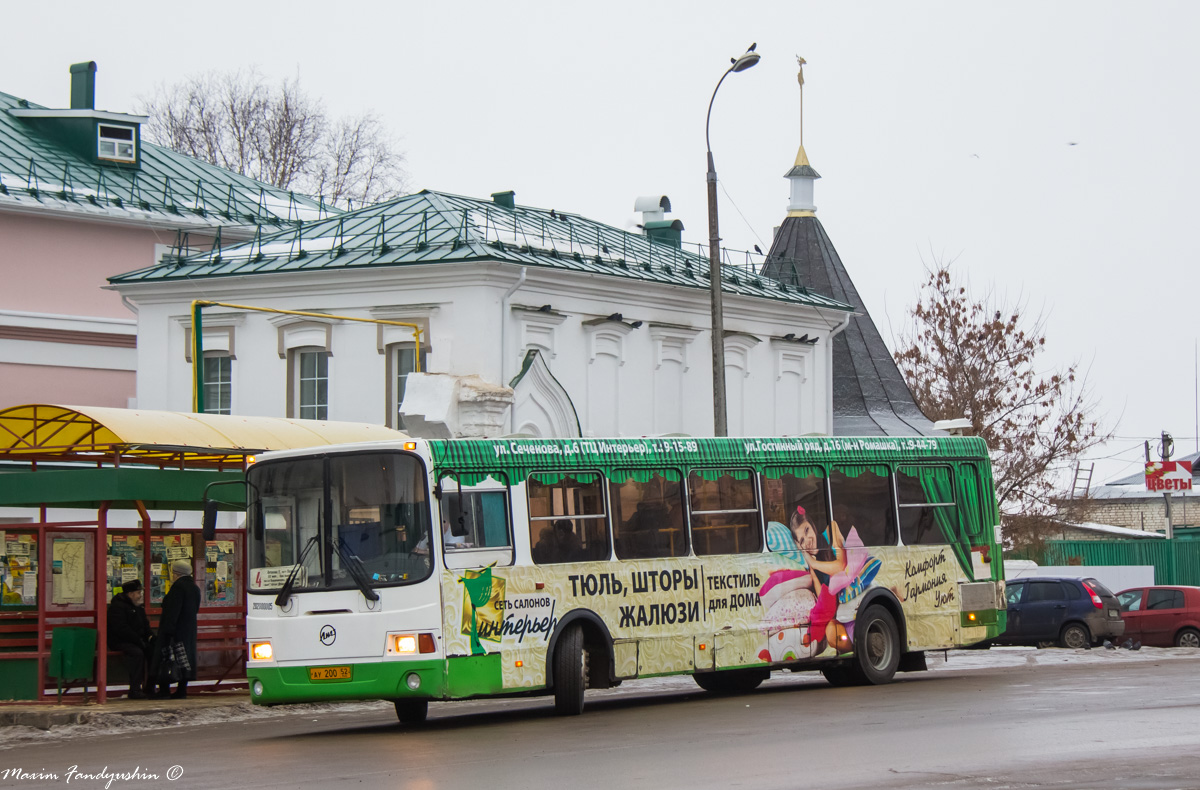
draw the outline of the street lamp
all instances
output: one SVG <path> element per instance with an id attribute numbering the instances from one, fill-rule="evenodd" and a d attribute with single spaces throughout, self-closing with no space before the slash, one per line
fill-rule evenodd
<path id="1" fill-rule="evenodd" d="M 714 432 L 714 436 L 727 436 L 725 372 L 724 356 L 722 290 L 721 282 L 717 200 L 717 177 L 709 137 L 709 128 L 712 107 L 716 94 L 724 80 L 729 74 L 743 71 L 755 65 L 761 57 L 754 51 L 757 44 L 752 44 L 742 56 L 731 60 L 731 65 L 719 80 L 710 100 L 706 122 L 707 178 L 707 197 L 708 201 L 711 311 L 712 335 Z"/>

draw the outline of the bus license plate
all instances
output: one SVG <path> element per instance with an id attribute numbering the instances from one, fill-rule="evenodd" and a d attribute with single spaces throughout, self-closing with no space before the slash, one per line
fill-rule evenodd
<path id="1" fill-rule="evenodd" d="M 310 681 L 315 682 L 340 681 L 347 681 L 352 679 L 352 668 L 349 666 L 333 666 L 331 667 L 309 668 Z"/>

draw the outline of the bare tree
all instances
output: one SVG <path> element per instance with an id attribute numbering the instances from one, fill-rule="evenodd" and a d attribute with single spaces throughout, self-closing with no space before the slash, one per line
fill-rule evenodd
<path id="1" fill-rule="evenodd" d="M 320 102 L 311 98 L 301 88 L 297 77 L 271 86 L 256 70 L 197 75 L 159 91 L 142 108 L 151 119 L 147 131 L 149 141 L 281 188 L 324 197 L 327 202 L 344 205 L 376 202 L 400 195 L 406 187 L 403 157 L 376 116 L 368 112 L 353 118 L 331 119 Z"/>
<path id="2" fill-rule="evenodd" d="M 1057 473 L 1066 463 L 1112 436 L 1102 425 L 1076 365 L 1042 374 L 1038 364 L 1046 343 L 1043 317 L 1028 318 L 1021 303 L 1011 308 L 990 292 L 977 299 L 952 275 L 948 264 L 931 268 L 905 330 L 901 334 L 897 362 L 919 406 L 932 420 L 968 418 L 974 434 L 984 438 L 993 454 L 993 471 L 1008 547 L 1040 542 L 1041 535 L 1050 529 L 1051 500 L 1058 488 Z"/>

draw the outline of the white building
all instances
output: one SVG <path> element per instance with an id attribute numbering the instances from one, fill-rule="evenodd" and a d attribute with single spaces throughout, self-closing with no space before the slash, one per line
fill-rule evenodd
<path id="1" fill-rule="evenodd" d="M 203 310 L 202 354 L 231 360 L 206 369 L 226 372 L 204 382 L 206 410 L 249 415 L 309 417 L 387 424 L 421 435 L 483 435 L 596 436 L 713 433 L 708 261 L 704 255 L 681 248 L 681 223 L 662 218 L 670 202 L 654 198 L 643 220 L 647 235 L 633 234 L 575 215 L 515 205 L 512 192 L 496 193 L 490 201 L 425 191 L 209 253 L 172 260 L 110 279 L 112 285 L 138 309 L 138 407 L 189 411 L 193 399 L 190 308 L 192 300 L 412 323 L 423 328 L 423 363 L 432 376 L 412 376 L 414 339 L 407 327 L 212 306 Z M 726 267 L 723 286 L 729 435 L 832 434 L 832 338 L 848 326 L 851 305 L 745 270 Z"/>

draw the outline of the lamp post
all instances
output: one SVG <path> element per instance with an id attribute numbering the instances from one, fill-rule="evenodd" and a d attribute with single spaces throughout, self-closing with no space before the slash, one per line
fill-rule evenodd
<path id="1" fill-rule="evenodd" d="M 752 44 L 742 56 L 731 60 L 732 64 L 719 80 L 710 100 L 706 122 L 707 178 L 707 199 L 708 203 L 711 313 L 712 333 L 714 430 L 714 436 L 727 436 L 725 371 L 724 359 L 722 290 L 721 281 L 717 200 L 717 177 L 709 137 L 709 128 L 713 103 L 717 92 L 724 80 L 729 74 L 743 71 L 755 65 L 761 58 L 755 51 L 756 44 Z"/>

